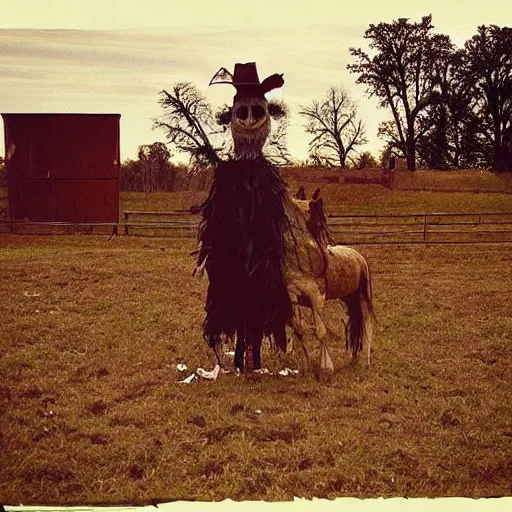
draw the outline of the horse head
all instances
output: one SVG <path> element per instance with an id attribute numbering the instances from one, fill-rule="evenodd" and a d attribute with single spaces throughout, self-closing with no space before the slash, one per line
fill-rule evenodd
<path id="1" fill-rule="evenodd" d="M 325 246 L 330 245 L 336 245 L 328 230 L 327 221 L 324 210 L 324 202 L 319 188 L 317 188 L 313 194 L 311 199 L 307 200 L 304 188 L 302 185 L 295 195 L 293 202 L 297 205 L 304 217 L 308 230 L 311 234 L 320 244 Z"/>

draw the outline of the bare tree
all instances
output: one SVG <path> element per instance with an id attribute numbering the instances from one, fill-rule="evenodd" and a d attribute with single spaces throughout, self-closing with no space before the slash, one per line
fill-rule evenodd
<path id="1" fill-rule="evenodd" d="M 291 165 L 293 160 L 288 150 L 288 131 L 290 123 L 288 106 L 281 100 L 270 100 L 268 106 L 270 115 L 275 123 L 275 126 L 271 133 L 264 149 L 264 154 L 270 161 L 276 165 Z"/>
<path id="2" fill-rule="evenodd" d="M 321 102 L 314 100 L 309 105 L 301 107 L 299 114 L 307 119 L 306 132 L 314 136 L 309 144 L 309 152 L 311 160 L 322 165 L 346 167 L 347 159 L 352 161 L 351 153 L 355 152 L 357 147 L 366 143 L 365 128 L 362 120 L 357 120 L 357 107 L 342 87 L 331 87 L 328 91 L 325 99 Z"/>
<path id="3" fill-rule="evenodd" d="M 163 89 L 160 94 L 162 98 L 158 101 L 165 111 L 161 117 L 154 120 L 154 127 L 164 129 L 168 140 L 178 151 L 189 155 L 192 168 L 199 168 L 217 164 L 221 161 L 221 157 L 227 150 L 222 133 L 217 124 L 210 105 L 206 99 L 194 85 L 188 82 L 179 82 L 173 86 L 170 93 Z"/>

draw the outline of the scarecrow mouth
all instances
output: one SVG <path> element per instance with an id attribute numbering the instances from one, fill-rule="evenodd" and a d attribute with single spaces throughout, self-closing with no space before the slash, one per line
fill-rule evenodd
<path id="1" fill-rule="evenodd" d="M 244 120 L 237 118 L 234 119 L 235 124 L 236 122 L 237 127 L 245 131 L 250 132 L 260 129 L 267 122 L 267 118 L 264 117 L 257 121 L 251 120 Z"/>

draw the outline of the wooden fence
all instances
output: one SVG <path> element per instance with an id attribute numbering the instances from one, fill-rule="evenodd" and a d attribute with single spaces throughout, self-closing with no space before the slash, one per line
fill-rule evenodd
<path id="1" fill-rule="evenodd" d="M 347 245 L 368 244 L 437 244 L 460 243 L 505 243 L 512 242 L 512 213 L 472 212 L 474 213 L 430 213 L 370 215 L 328 215 L 327 220 L 332 235 L 336 242 Z M 129 235 L 163 236 L 191 238 L 196 236 L 199 218 L 187 211 L 157 212 L 124 211 L 124 234 Z"/>

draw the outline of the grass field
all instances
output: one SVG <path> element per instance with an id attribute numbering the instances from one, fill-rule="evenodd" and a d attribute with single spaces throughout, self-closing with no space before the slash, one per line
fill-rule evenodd
<path id="1" fill-rule="evenodd" d="M 177 372 L 176 363 L 212 369 L 214 359 L 200 335 L 207 281 L 192 279 L 194 241 L 96 236 L 23 236 L 0 234 L 0 373 L 0 502 L 7 504 L 126 504 L 178 499 L 213 500 L 289 500 L 296 496 L 315 497 L 440 496 L 499 496 L 512 494 L 512 414 L 510 369 L 512 362 L 512 319 L 510 313 L 512 245 L 410 246 L 358 246 L 371 265 L 377 317 L 371 368 L 362 359 L 353 366 L 339 343 L 329 343 L 336 369 L 333 379 L 320 383 L 309 375 L 236 377 L 232 374 L 221 375 L 216 382 L 179 383 L 188 373 Z M 397 191 L 369 186 L 328 188 L 322 188 L 332 211 L 447 211 L 511 211 L 511 195 Z M 172 194 L 122 195 L 122 209 L 173 209 L 182 199 Z M 263 359 L 271 371 L 300 364 L 294 354 L 279 357 L 266 348 Z M 329 303 L 326 320 L 331 328 L 341 331 L 341 308 Z"/>

